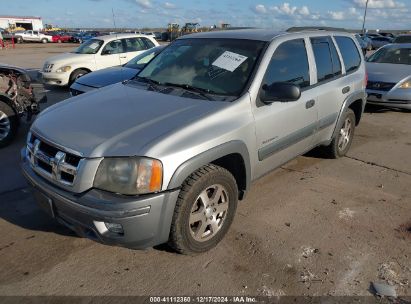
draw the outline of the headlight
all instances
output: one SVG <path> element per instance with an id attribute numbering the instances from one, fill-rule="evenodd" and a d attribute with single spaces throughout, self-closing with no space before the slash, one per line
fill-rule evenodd
<path id="1" fill-rule="evenodd" d="M 158 160 L 140 157 L 130 157 L 128 158 L 105 158 L 100 164 L 95 177 L 94 183 L 94 187 L 100 189 L 116 193 L 128 195 L 133 195 L 157 192 L 161 190 L 163 169 L 162 167 L 162 163 Z"/>
<path id="2" fill-rule="evenodd" d="M 399 88 L 406 89 L 410 89 L 411 87 L 411 80 L 406 80 L 408 81 L 404 81 L 399 87 Z"/>
<path id="3" fill-rule="evenodd" d="M 71 70 L 71 66 L 63 66 L 56 70 L 56 72 L 60 73 L 67 72 Z"/>

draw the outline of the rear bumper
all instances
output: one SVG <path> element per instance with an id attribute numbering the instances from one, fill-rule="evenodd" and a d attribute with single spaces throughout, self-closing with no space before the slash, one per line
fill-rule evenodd
<path id="1" fill-rule="evenodd" d="M 367 103 L 389 107 L 393 107 L 407 109 L 411 109 L 411 90 L 403 89 L 394 89 L 390 91 L 382 91 L 372 90 L 368 89 L 367 92 L 368 96 Z"/>
<path id="2" fill-rule="evenodd" d="M 65 226 L 82 236 L 105 244 L 122 246 L 137 249 L 146 248 L 167 242 L 171 225 L 172 216 L 179 190 L 170 191 L 148 196 L 133 197 L 117 195 L 94 189 L 88 191 L 82 194 L 73 194 L 60 189 L 46 181 L 35 173 L 28 162 L 23 160 L 22 165 L 23 174 L 34 189 L 35 198 L 40 206 L 52 217 Z M 119 224 L 124 229 L 122 233 L 110 231 L 105 223 Z"/>

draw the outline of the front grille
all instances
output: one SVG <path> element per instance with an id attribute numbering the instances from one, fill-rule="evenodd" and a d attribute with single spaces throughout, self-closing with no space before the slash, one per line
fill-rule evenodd
<path id="1" fill-rule="evenodd" d="M 390 91 L 396 84 L 397 83 L 379 82 L 368 81 L 367 85 L 367 89 L 382 91 Z"/>
<path id="2" fill-rule="evenodd" d="M 74 154 L 66 152 L 42 140 L 33 134 L 30 133 L 27 144 L 27 156 L 30 161 L 32 167 L 37 173 L 64 185 L 71 186 L 74 184 L 78 169 L 82 158 Z"/>
<path id="3" fill-rule="evenodd" d="M 84 93 L 84 92 L 74 89 L 70 88 L 70 92 L 71 96 L 76 96 Z"/>
<path id="4" fill-rule="evenodd" d="M 51 72 L 54 65 L 55 64 L 49 64 L 45 63 L 43 67 L 43 72 L 49 73 L 50 72 Z"/>

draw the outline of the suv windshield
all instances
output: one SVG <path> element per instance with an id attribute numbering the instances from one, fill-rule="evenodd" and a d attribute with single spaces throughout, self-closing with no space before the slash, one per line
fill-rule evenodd
<path id="1" fill-rule="evenodd" d="M 411 65 L 411 48 L 404 48 L 384 47 L 386 48 L 382 48 L 375 53 L 367 60 L 368 62 L 381 63 L 398 64 L 402 64 Z"/>
<path id="2" fill-rule="evenodd" d="M 79 46 L 74 52 L 74 53 L 79 54 L 96 54 L 99 50 L 101 47 L 103 43 L 103 41 L 98 39 L 90 39 Z"/>
<path id="3" fill-rule="evenodd" d="M 263 48 L 266 42 L 235 39 L 197 39 L 185 39 L 177 40 L 165 49 L 150 62 L 146 66 L 139 74 L 137 79 L 145 79 L 161 85 L 173 86 L 183 88 L 199 89 L 206 93 L 233 96 L 239 96 L 243 90 L 250 77 Z"/>

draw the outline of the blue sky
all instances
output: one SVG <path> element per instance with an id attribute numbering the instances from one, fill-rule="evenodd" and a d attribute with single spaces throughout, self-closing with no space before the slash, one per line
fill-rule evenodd
<path id="1" fill-rule="evenodd" d="M 0 0 L 3 4 L 7 2 L 7 6 L 1 5 L 1 15 L 32 15 L 42 17 L 44 22 L 63 27 L 113 27 L 112 8 L 114 9 L 117 27 L 164 27 L 170 22 L 182 23 L 196 21 L 202 26 L 218 25 L 222 23 L 229 23 L 235 26 L 251 26 L 284 29 L 291 26 L 310 25 L 336 26 L 350 28 L 361 28 L 364 9 L 366 0 L 305 0 L 287 1 L 259 0 L 255 1 L 247 0 L 210 0 L 206 1 L 180 0 L 35 0 L 20 0 L 16 1 Z M 366 28 L 403 29 L 411 29 L 411 0 L 369 0 L 369 8 Z"/>

